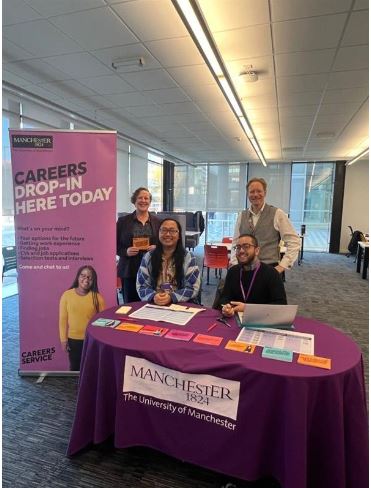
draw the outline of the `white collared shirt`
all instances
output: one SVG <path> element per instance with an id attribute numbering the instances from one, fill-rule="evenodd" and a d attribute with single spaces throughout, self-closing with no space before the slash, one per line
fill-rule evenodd
<path id="1" fill-rule="evenodd" d="M 275 212 L 273 224 L 275 229 L 279 233 L 287 248 L 285 253 L 281 260 L 278 264 L 287 269 L 291 268 L 296 260 L 301 246 L 300 238 L 290 221 L 286 213 L 278 207 L 276 212 Z M 233 248 L 240 234 L 241 217 L 242 213 L 240 212 L 237 219 L 234 231 L 231 255 L 231 264 L 233 265 L 238 263 L 235 252 Z M 248 209 L 252 218 L 254 228 L 256 225 L 265 206 L 265 202 L 261 209 L 256 214 L 252 211 L 251 207 Z"/>

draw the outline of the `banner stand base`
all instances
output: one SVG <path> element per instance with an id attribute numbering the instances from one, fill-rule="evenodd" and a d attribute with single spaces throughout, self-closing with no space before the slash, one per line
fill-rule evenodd
<path id="1" fill-rule="evenodd" d="M 56 376 L 54 377 L 64 376 L 68 377 L 73 376 L 71 377 L 79 376 L 80 372 L 78 371 L 26 371 L 18 370 L 18 375 L 21 376 L 38 376 L 37 383 L 41 383 L 44 379 L 45 377 L 50 376 Z"/>

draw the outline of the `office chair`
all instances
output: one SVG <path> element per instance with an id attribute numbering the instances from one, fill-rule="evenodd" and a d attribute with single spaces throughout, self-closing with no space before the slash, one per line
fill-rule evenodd
<path id="1" fill-rule="evenodd" d="M 210 268 L 215 269 L 216 274 L 217 276 L 217 269 L 219 272 L 219 279 L 222 275 L 222 269 L 228 269 L 229 261 L 227 248 L 224 246 L 204 245 L 204 259 L 203 263 L 202 274 L 205 266 L 207 269 L 207 284 L 209 284 L 209 272 Z"/>

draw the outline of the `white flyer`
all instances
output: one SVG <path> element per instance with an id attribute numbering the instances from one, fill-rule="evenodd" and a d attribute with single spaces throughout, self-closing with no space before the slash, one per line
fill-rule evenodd
<path id="1" fill-rule="evenodd" d="M 270 347 L 287 350 L 298 353 L 314 355 L 314 335 L 312 334 L 296 332 L 286 330 L 267 328 L 251 329 L 253 328 L 243 328 L 236 339 L 237 342 L 242 342 L 256 345 L 264 347 Z"/>

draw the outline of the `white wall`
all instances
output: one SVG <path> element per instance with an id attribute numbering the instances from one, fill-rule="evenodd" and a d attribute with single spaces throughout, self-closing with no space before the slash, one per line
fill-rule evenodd
<path id="1" fill-rule="evenodd" d="M 340 247 L 340 252 L 347 252 L 347 248 L 350 238 L 350 232 L 347 226 L 352 226 L 353 230 L 359 230 L 365 233 L 369 233 L 369 159 L 358 161 L 352 165 L 346 167 L 346 172 L 344 193 L 342 225 Z"/>

